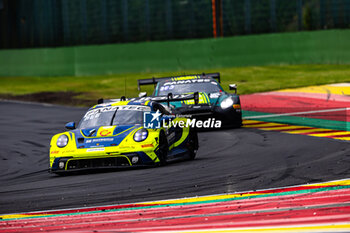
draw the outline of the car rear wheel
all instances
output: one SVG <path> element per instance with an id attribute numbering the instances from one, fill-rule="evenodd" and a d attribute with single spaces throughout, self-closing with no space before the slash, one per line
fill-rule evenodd
<path id="1" fill-rule="evenodd" d="M 162 166 L 167 164 L 167 159 L 168 151 L 169 149 L 167 140 L 165 135 L 163 131 L 160 135 L 159 140 L 159 146 L 158 157 L 160 161 L 160 165 Z"/>

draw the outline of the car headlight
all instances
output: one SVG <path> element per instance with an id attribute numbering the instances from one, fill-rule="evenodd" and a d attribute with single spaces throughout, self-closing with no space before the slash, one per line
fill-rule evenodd
<path id="1" fill-rule="evenodd" d="M 227 97 L 229 98 L 224 99 L 221 103 L 220 105 L 222 109 L 225 109 L 229 107 L 233 106 L 234 101 L 233 100 L 231 97 Z"/>
<path id="2" fill-rule="evenodd" d="M 68 140 L 69 140 L 67 136 L 68 135 L 62 135 L 58 137 L 56 145 L 61 148 L 66 146 L 68 144 Z"/>
<path id="3" fill-rule="evenodd" d="M 144 141 L 148 136 L 148 131 L 146 129 L 142 128 L 143 129 L 140 129 L 135 133 L 133 139 L 134 137 L 134 141 L 139 142 Z"/>

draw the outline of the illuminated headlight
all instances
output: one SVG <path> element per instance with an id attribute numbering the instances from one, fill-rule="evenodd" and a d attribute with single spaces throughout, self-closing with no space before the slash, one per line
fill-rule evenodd
<path id="1" fill-rule="evenodd" d="M 225 109 L 232 106 L 233 104 L 234 103 L 232 98 L 228 97 L 229 98 L 224 99 L 221 103 L 220 105 L 222 109 Z"/>
<path id="2" fill-rule="evenodd" d="M 57 146 L 61 148 L 64 147 L 68 144 L 68 137 L 66 135 L 62 135 L 58 137 L 57 141 L 56 145 L 57 143 Z"/>
<path id="3" fill-rule="evenodd" d="M 134 141 L 139 142 L 144 141 L 148 136 L 148 131 L 145 129 L 143 128 L 139 130 L 134 134 Z"/>

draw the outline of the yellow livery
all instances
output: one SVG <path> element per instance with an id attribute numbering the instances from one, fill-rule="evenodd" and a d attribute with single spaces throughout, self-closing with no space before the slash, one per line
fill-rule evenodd
<path id="1" fill-rule="evenodd" d="M 185 158 L 194 159 L 198 146 L 198 140 L 196 131 L 190 128 L 173 122 L 187 121 L 185 118 L 177 118 L 171 115 L 162 104 L 152 101 L 117 101 L 119 102 L 106 103 L 97 105 L 89 109 L 83 117 L 77 127 L 74 122 L 66 123 L 66 128 L 70 130 L 53 136 L 50 145 L 50 171 L 54 173 L 63 173 L 69 171 L 73 171 L 89 169 L 114 168 L 141 166 L 163 165 L 170 161 Z"/>

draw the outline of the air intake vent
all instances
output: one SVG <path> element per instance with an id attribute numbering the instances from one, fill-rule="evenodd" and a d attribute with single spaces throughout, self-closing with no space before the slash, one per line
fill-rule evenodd
<path id="1" fill-rule="evenodd" d="M 78 143 L 84 143 L 84 138 L 78 138 Z"/>

